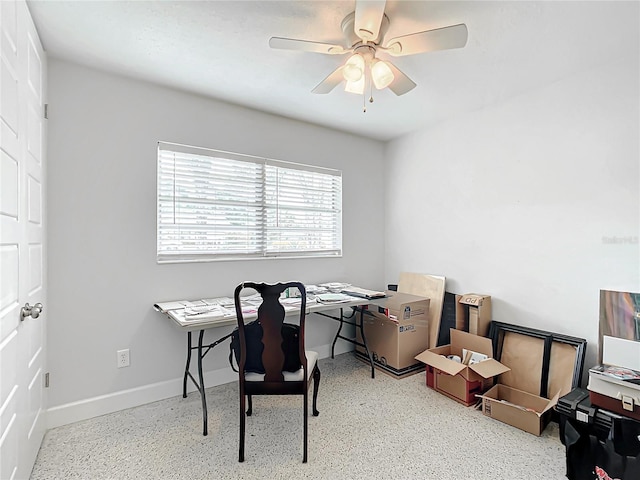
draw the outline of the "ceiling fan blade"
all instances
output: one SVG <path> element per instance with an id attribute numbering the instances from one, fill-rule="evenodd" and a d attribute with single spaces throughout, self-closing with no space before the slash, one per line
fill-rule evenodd
<path id="1" fill-rule="evenodd" d="M 330 74 L 312 90 L 312 93 L 319 94 L 326 94 L 330 92 L 339 84 L 344 80 L 343 74 L 343 70 L 344 66 L 340 66 L 334 71 Z"/>
<path id="2" fill-rule="evenodd" d="M 380 27 L 385 10 L 386 0 L 357 0 L 356 3 L 354 27 L 355 34 L 364 41 L 374 41 L 378 38 Z"/>
<path id="3" fill-rule="evenodd" d="M 417 86 L 407 75 L 402 72 L 394 65 L 390 62 L 386 61 L 387 65 L 389 66 L 392 71 L 394 75 L 394 79 L 391 84 L 388 85 L 388 88 L 394 92 L 398 96 L 405 94 Z"/>
<path id="4" fill-rule="evenodd" d="M 348 50 L 339 45 L 338 45 L 302 40 L 278 37 L 272 37 L 269 41 L 270 48 L 293 50 L 319 53 L 326 54 L 343 54 L 348 52 Z"/>
<path id="5" fill-rule="evenodd" d="M 383 50 L 393 56 L 402 56 L 448 49 L 465 47 L 468 36 L 468 31 L 465 23 L 426 31 L 393 38 L 387 42 L 387 46 Z"/>

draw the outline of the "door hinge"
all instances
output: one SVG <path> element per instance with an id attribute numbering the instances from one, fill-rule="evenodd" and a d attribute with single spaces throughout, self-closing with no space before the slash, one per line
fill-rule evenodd
<path id="1" fill-rule="evenodd" d="M 48 119 L 48 104 L 44 104 L 44 118 L 47 119 Z"/>
<path id="2" fill-rule="evenodd" d="M 50 383 L 49 376 L 49 372 L 46 372 L 44 376 L 44 387 L 47 388 L 48 388 Z"/>

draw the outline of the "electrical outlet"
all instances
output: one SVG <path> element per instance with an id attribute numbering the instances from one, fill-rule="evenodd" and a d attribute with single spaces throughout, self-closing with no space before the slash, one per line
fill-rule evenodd
<path id="1" fill-rule="evenodd" d="M 117 351 L 117 367 L 119 368 L 128 367 L 130 364 L 130 360 L 129 349 L 123 349 L 125 350 L 121 350 Z"/>

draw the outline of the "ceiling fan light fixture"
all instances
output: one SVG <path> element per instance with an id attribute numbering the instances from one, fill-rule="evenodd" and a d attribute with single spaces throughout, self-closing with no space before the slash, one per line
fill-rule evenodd
<path id="1" fill-rule="evenodd" d="M 375 86 L 378 90 L 385 88 L 391 84 L 395 78 L 393 73 L 391 69 L 386 62 L 376 59 L 374 59 L 371 66 L 371 75 Z"/>
<path id="2" fill-rule="evenodd" d="M 365 85 L 365 77 L 363 74 L 360 79 L 356 81 L 351 81 L 347 80 L 345 87 L 345 91 L 349 93 L 353 93 L 361 95 L 364 93 Z"/>
<path id="3" fill-rule="evenodd" d="M 343 69 L 343 75 L 344 79 L 348 82 L 357 82 L 361 80 L 364 76 L 365 61 L 362 55 L 355 53 L 346 62 Z"/>
<path id="4" fill-rule="evenodd" d="M 340 25 L 345 38 L 344 44 L 336 44 L 281 37 L 272 37 L 269 41 L 270 48 L 293 50 L 334 55 L 344 54 L 349 57 L 345 62 L 328 75 L 311 92 L 315 94 L 326 94 L 345 81 L 345 91 L 362 95 L 365 100 L 365 89 L 369 97 L 369 101 L 373 102 L 373 87 L 379 90 L 387 88 L 397 96 L 405 95 L 416 87 L 416 83 L 391 62 L 376 59 L 376 53 L 383 53 L 394 57 L 426 53 L 442 50 L 461 48 L 467 44 L 468 36 L 467 26 L 462 23 L 398 36 L 390 39 L 386 38 L 390 24 L 389 18 L 385 12 L 387 0 L 355 0 L 355 10 L 344 17 Z M 362 109 L 366 112 L 366 102 Z"/>

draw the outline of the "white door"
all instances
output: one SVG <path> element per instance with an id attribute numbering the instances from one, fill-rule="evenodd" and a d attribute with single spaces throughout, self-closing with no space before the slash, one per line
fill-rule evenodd
<path id="1" fill-rule="evenodd" d="M 46 71 L 45 57 L 34 26 L 24 0 L 0 0 L 0 285 L 0 479 L 28 478 L 45 431 L 45 410 L 44 383 L 46 363 L 45 323 L 47 318 L 45 281 L 46 277 L 45 238 L 45 131 L 44 106 Z M 24 316 L 22 309 L 27 303 L 32 306 L 39 303 L 43 304 L 43 311 L 38 316 L 37 309 L 31 309 L 31 315 Z"/>

